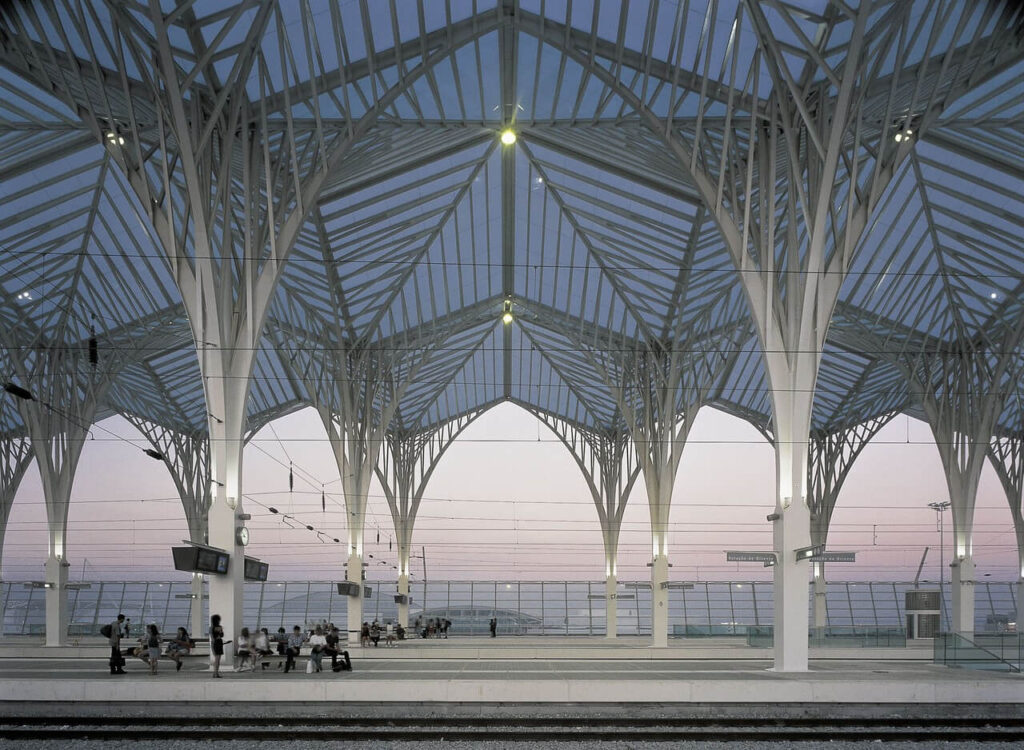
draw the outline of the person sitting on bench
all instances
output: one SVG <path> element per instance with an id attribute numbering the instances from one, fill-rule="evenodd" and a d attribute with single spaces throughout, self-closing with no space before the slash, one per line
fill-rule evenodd
<path id="1" fill-rule="evenodd" d="M 295 666 L 295 657 L 299 655 L 303 643 L 305 638 L 299 626 L 295 625 L 293 629 L 293 633 L 288 638 L 285 652 L 286 660 L 284 667 L 284 672 L 287 673 Z"/>
<path id="2" fill-rule="evenodd" d="M 333 672 L 346 671 L 352 671 L 351 662 L 348 651 L 340 648 L 340 636 L 338 628 L 331 624 L 329 633 L 326 635 L 327 645 L 323 652 L 331 656 L 331 667 Z M 341 665 L 337 664 L 339 655 L 343 658 Z"/>
<path id="3" fill-rule="evenodd" d="M 256 661 L 258 661 L 263 657 L 270 656 L 273 652 L 271 648 L 269 634 L 267 628 L 262 628 L 257 632 L 255 636 L 253 649 L 256 655 Z M 270 663 L 264 660 L 261 667 L 265 669 Z"/>
<path id="4" fill-rule="evenodd" d="M 182 657 L 187 656 L 190 652 L 192 647 L 192 643 L 185 628 L 178 627 L 175 637 L 169 641 L 167 648 L 167 656 L 176 662 L 176 671 L 180 671 L 182 667 Z"/>

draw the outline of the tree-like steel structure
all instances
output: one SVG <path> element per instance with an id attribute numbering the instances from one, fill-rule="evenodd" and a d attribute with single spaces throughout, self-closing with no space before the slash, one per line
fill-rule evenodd
<path id="1" fill-rule="evenodd" d="M 841 482 L 864 442 L 896 412 L 927 418 L 943 450 L 956 534 L 955 627 L 971 629 L 972 517 L 980 463 L 987 454 L 999 465 L 1018 517 L 1020 408 L 1024 187 L 1024 15 L 1013 0 L 635 2 L 511 0 L 322 3 L 311 0 L 13 0 L 0 6 L 0 243 L 0 358 L 9 401 L 0 412 L 7 467 L 1 497 L 12 497 L 31 448 L 43 471 L 51 529 L 48 642 L 60 642 L 64 522 L 79 440 L 94 420 L 119 412 L 143 430 L 182 488 L 191 532 L 240 556 L 234 533 L 242 507 L 241 466 L 244 443 L 261 425 L 310 404 L 321 414 L 337 456 L 348 513 L 348 572 L 361 570 L 365 493 L 375 470 L 382 479 L 407 554 L 421 488 L 452 438 L 489 405 L 512 400 L 550 424 L 583 468 L 602 515 L 610 582 L 623 496 L 642 471 L 651 509 L 655 645 L 665 643 L 670 489 L 693 416 L 710 405 L 747 419 L 773 442 L 777 454 L 775 664 L 781 671 L 807 668 L 807 570 L 794 551 L 824 540 Z M 211 580 L 211 600 L 232 631 L 241 620 L 241 565 Z"/>

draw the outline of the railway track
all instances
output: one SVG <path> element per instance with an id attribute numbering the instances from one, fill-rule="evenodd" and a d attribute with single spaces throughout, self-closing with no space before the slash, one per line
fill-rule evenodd
<path id="1" fill-rule="evenodd" d="M 492 741 L 532 743 L 566 741 L 606 742 L 610 741 L 657 742 L 680 741 L 714 742 L 745 741 L 804 741 L 1024 742 L 1024 718 L 980 719 L 777 719 L 712 719 L 524 718 L 413 718 L 343 719 L 327 717 L 275 717 L 258 724 L 251 718 L 183 717 L 172 722 L 158 717 L 113 718 L 108 716 L 76 717 L 24 717 L 0 717 L 0 737 L 27 742 L 35 740 L 241 740 L 251 742 L 321 741 L 351 742 L 375 740 L 406 741 Z"/>

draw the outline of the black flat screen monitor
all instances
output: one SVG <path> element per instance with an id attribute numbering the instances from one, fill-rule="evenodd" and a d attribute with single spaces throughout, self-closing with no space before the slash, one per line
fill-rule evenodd
<path id="1" fill-rule="evenodd" d="M 268 576 L 269 568 L 269 564 L 255 559 L 246 557 L 244 564 L 244 579 L 249 580 L 266 581 Z"/>
<path id="2" fill-rule="evenodd" d="M 196 571 L 196 565 L 198 548 L 194 547 L 173 547 L 172 552 L 175 570 L 191 572 Z"/>

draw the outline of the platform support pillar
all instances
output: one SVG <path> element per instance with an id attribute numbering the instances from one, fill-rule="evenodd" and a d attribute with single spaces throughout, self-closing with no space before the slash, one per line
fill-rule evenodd
<path id="1" fill-rule="evenodd" d="M 951 587 L 953 620 L 952 625 L 953 631 L 970 639 L 973 635 L 975 628 L 975 565 L 972 557 L 965 557 L 961 559 L 955 559 L 951 565 Z"/>
<path id="2" fill-rule="evenodd" d="M 363 580 L 362 573 L 363 567 L 362 556 L 359 551 L 354 551 L 349 555 L 346 570 L 346 581 L 358 584 L 358 596 L 348 596 L 347 607 L 347 623 L 348 643 L 350 647 L 361 645 L 360 633 L 363 619 Z"/>
<path id="3" fill-rule="evenodd" d="M 617 579 L 615 573 L 609 573 L 606 577 L 605 595 L 606 613 L 606 638 L 613 639 L 617 638 Z"/>
<path id="4" fill-rule="evenodd" d="M 667 552 L 663 552 L 652 560 L 651 594 L 652 610 L 652 647 L 668 647 L 668 570 L 669 566 Z"/>
<path id="5" fill-rule="evenodd" d="M 813 623 L 815 630 L 821 635 L 827 626 L 827 583 L 824 570 L 824 564 L 819 561 L 813 562 L 814 588 L 813 613 Z"/>
<path id="6" fill-rule="evenodd" d="M 406 560 L 406 567 L 403 569 L 400 562 L 400 571 L 397 583 L 397 591 L 399 595 L 405 597 L 405 601 L 398 604 L 398 622 L 404 629 L 408 629 L 409 625 L 409 604 L 408 600 L 409 590 L 408 560 Z"/>
<path id="7" fill-rule="evenodd" d="M 67 597 L 67 589 L 69 565 L 66 559 L 52 555 L 46 561 L 45 572 L 46 646 L 61 646 L 67 644 L 67 639 L 69 615 Z"/>
<path id="8" fill-rule="evenodd" d="M 198 637 L 203 634 L 205 621 L 204 618 L 204 606 L 203 608 L 204 586 L 203 575 L 194 571 L 190 584 L 191 601 L 189 623 L 190 628 L 189 633 L 191 637 Z"/>

